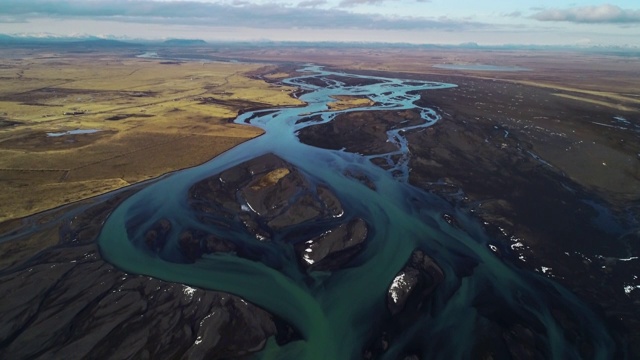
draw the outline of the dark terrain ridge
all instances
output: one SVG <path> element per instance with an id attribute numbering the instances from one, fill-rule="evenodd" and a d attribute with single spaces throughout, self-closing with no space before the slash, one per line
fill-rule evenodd
<path id="1" fill-rule="evenodd" d="M 609 121 L 613 110 L 576 104 L 529 86 L 496 84 L 491 81 L 429 76 L 429 80 L 457 83 L 459 88 L 424 93 L 421 105 L 437 107 L 444 118 L 430 129 L 407 134 L 412 150 L 410 183 L 468 208 L 477 215 L 496 238 L 496 255 L 532 269 L 552 268 L 549 274 L 606 314 L 613 327 L 621 326 L 632 344 L 638 344 L 640 323 L 636 310 L 640 290 L 622 291 L 638 268 L 637 262 L 616 260 L 638 254 L 638 172 L 638 132 L 599 126 L 584 120 Z M 5 332 L 0 341 L 0 350 L 19 358 L 89 354 L 115 358 L 157 356 L 199 358 L 237 358 L 261 348 L 267 338 L 276 334 L 280 342 L 295 340 L 295 331 L 260 309 L 230 295 L 172 284 L 142 276 L 126 275 L 101 260 L 94 241 L 101 223 L 118 200 L 117 196 L 109 203 L 86 206 L 79 216 L 53 218 L 62 221 L 56 235 L 60 243 L 31 257 L 23 255 L 0 272 L 0 287 L 5 294 L 1 317 Z M 304 143 L 373 155 L 389 146 L 383 133 L 401 121 L 420 119 L 416 114 L 388 112 L 346 114 L 329 124 L 311 127 L 299 134 Z M 620 192 L 615 193 L 587 183 L 588 174 L 569 179 L 564 171 L 573 162 L 598 162 L 589 151 L 582 151 L 558 165 L 556 155 L 567 146 L 576 146 L 584 136 L 615 150 L 614 161 L 620 153 L 637 161 L 622 169 Z M 317 196 L 296 178 L 294 169 L 272 158 L 272 165 L 249 177 L 245 169 L 236 169 L 238 182 L 249 194 L 252 185 L 274 170 L 286 168 L 290 173 L 267 188 L 284 198 L 292 186 Z M 181 236 L 185 256 L 193 260 L 209 251 L 229 250 L 218 238 L 209 248 L 198 233 Z M 636 229 L 625 233 L 604 223 L 594 222 L 598 214 L 586 199 L 608 208 L 624 229 Z M 286 212 L 267 214 L 265 219 L 246 219 L 246 227 L 254 227 L 256 234 L 268 235 L 278 216 Z M 204 181 L 191 191 L 216 202 L 226 191 Z M 17 239 L 0 245 L 4 255 L 15 250 Z M 347 257 L 349 247 L 333 247 L 336 259 Z M 321 210 L 336 204 L 327 194 L 324 201 L 314 205 Z M 620 114 L 633 125 L 640 123 L 636 114 Z M 302 218 L 283 217 L 294 223 L 314 218 L 303 211 Z M 415 275 L 416 261 L 410 261 L 404 271 Z M 438 275 L 435 266 L 420 271 Z M 3 225 L 9 228 L 30 226 L 13 223 Z M 611 176 L 609 169 L 601 170 L 601 177 Z M 264 201 L 265 193 L 254 200 L 258 204 Z M 343 223 L 345 229 L 363 225 Z M 564 114 L 560 123 L 553 119 L 560 113 Z M 571 129 L 581 131 L 573 139 Z M 338 240 L 349 243 L 350 235 Z M 25 238 L 37 236 L 27 231 Z"/>

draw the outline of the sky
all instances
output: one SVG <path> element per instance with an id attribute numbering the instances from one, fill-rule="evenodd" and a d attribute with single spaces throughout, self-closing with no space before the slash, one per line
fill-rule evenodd
<path id="1" fill-rule="evenodd" d="M 481 45 L 519 44 L 524 45 L 571 45 L 640 46 L 640 0 L 608 1 L 522 0 L 515 1 L 495 0 L 488 1 L 474 0 L 0 0 L 0 33 L 11 35 L 21 34 L 66 36 L 87 35 L 131 39 L 197 38 L 209 41 L 236 41 L 240 40 L 393 42 L 427 44 L 448 44 L 477 43 Z"/>

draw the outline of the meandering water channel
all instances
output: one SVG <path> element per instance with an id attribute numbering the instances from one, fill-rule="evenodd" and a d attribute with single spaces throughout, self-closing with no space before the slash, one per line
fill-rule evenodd
<path id="1" fill-rule="evenodd" d="M 596 359 L 611 358 L 616 346 L 601 320 L 593 311 L 567 290 L 541 275 L 520 269 L 498 257 L 488 246 L 489 241 L 478 222 L 435 195 L 412 186 L 408 182 L 410 152 L 402 133 L 435 124 L 440 118 L 434 110 L 414 105 L 421 91 L 434 91 L 455 85 L 385 78 L 328 71 L 316 66 L 308 66 L 301 70 L 302 75 L 283 81 L 306 91 L 300 98 L 307 106 L 254 111 L 242 114 L 234 122 L 260 127 L 266 131 L 264 135 L 244 143 L 200 166 L 171 174 L 141 190 L 122 203 L 107 220 L 99 238 L 101 253 L 106 260 L 127 272 L 147 275 L 174 282 L 236 294 L 285 320 L 299 331 L 303 339 L 280 346 L 272 339 L 257 357 L 277 359 L 362 359 L 363 350 L 384 328 L 390 317 L 386 304 L 389 286 L 415 250 L 420 249 L 433 258 L 445 274 L 445 279 L 436 289 L 429 303 L 411 322 L 393 330 L 386 350 L 377 354 L 382 359 L 401 359 L 412 353 L 424 359 L 469 359 L 487 329 L 525 329 L 533 348 L 544 358 L 571 359 L 580 357 L 580 347 L 587 343 Z M 348 216 L 357 216 L 365 220 L 371 228 L 366 246 L 350 267 L 332 272 L 308 272 L 301 268 L 291 251 L 270 251 L 278 267 L 228 254 L 208 255 L 191 264 L 167 261 L 137 245 L 140 234 L 130 232 L 126 226 L 134 218 L 149 225 L 161 219 L 170 219 L 177 238 L 180 228 L 207 228 L 197 220 L 187 201 L 189 188 L 197 182 L 256 157 L 271 152 L 296 167 L 314 184 L 324 184 L 338 196 Z M 391 153 L 366 156 L 341 150 L 321 149 L 300 143 L 296 135 L 301 128 L 333 120 L 339 114 L 354 111 L 402 110 L 412 109 L 421 113 L 424 124 L 388 131 L 389 141 L 399 149 Z M 372 106 L 331 112 L 327 104 L 342 95 L 367 96 L 376 103 Z M 373 157 L 386 157 L 393 168 L 385 170 L 371 163 Z M 346 173 L 364 174 L 375 186 L 375 190 L 350 176 Z M 275 239 L 272 244 L 256 244 L 266 249 L 286 249 Z M 459 226 L 453 226 L 442 218 L 445 213 L 455 217 Z M 360 79 L 364 85 L 350 86 L 340 79 Z M 240 235 L 241 241 L 260 243 L 252 234 Z M 212 233 L 225 230 L 208 228 Z"/>

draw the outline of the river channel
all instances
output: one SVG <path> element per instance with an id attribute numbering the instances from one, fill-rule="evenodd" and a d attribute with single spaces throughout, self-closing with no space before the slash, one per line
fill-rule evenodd
<path id="1" fill-rule="evenodd" d="M 168 175 L 138 192 L 122 203 L 107 220 L 99 238 L 100 251 L 106 260 L 127 272 L 146 275 L 191 286 L 233 293 L 265 309 L 287 322 L 300 333 L 301 339 L 280 345 L 272 338 L 256 357 L 268 359 L 355 359 L 363 357 L 363 350 L 383 334 L 386 341 L 384 351 L 373 352 L 376 358 L 401 359 L 412 354 L 424 359 L 471 359 L 489 328 L 512 330 L 544 359 L 579 359 L 586 343 L 590 348 L 586 351 L 597 359 L 611 358 L 616 346 L 601 318 L 569 291 L 543 275 L 521 269 L 500 257 L 489 245 L 490 241 L 478 221 L 437 196 L 410 185 L 408 181 L 410 155 L 404 133 L 437 124 L 441 117 L 433 110 L 415 105 L 421 93 L 454 86 L 450 84 L 376 77 L 334 72 L 310 65 L 300 70 L 301 75 L 282 81 L 305 91 L 299 98 L 307 104 L 301 107 L 261 110 L 243 113 L 234 122 L 260 127 L 265 134 L 231 149 L 205 164 Z M 233 223 L 223 230 L 200 223 L 187 201 L 190 188 L 199 181 L 269 152 L 295 166 L 312 184 L 322 184 L 336 194 L 344 208 L 344 217 L 358 217 L 365 220 L 370 229 L 365 249 L 346 267 L 335 271 L 308 271 L 301 267 L 289 247 L 276 236 L 270 242 L 263 242 Z M 301 143 L 296 134 L 303 128 L 330 121 L 344 112 L 405 109 L 419 112 L 424 123 L 387 131 L 388 140 L 398 148 L 391 153 L 366 156 L 341 150 L 321 149 Z M 161 256 L 141 246 L 143 234 L 129 229 L 132 222 L 149 225 L 168 218 L 172 225 L 171 236 L 177 238 L 182 228 L 196 228 L 219 234 L 229 230 L 237 240 L 264 252 L 264 261 L 250 260 L 230 253 L 206 255 L 193 263 L 185 263 L 169 252 Z M 400 326 L 394 326 L 386 304 L 389 287 L 417 248 L 428 254 L 442 270 L 444 278 L 418 313 Z M 332 112 L 327 104 L 344 95 L 369 97 L 376 105 Z M 386 170 L 370 162 L 374 156 L 388 159 L 391 168 Z M 368 186 L 348 173 L 363 174 L 374 186 Z M 445 220 L 445 213 L 456 219 L 455 226 Z M 358 86 L 351 86 L 340 79 L 351 79 Z"/>

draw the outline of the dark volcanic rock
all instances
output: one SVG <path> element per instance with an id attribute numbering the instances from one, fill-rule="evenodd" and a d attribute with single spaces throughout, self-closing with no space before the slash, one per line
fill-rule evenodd
<path id="1" fill-rule="evenodd" d="M 299 244 L 295 247 L 301 262 L 304 266 L 313 270 L 330 270 L 342 267 L 361 249 L 365 242 L 368 234 L 368 227 L 364 220 L 357 218 L 328 231 L 317 237 Z"/>
<path id="2" fill-rule="evenodd" d="M 339 115 L 336 120 L 330 122 L 301 129 L 299 133 L 299 138 L 301 142 L 317 147 L 338 150 L 343 148 L 347 151 L 369 155 L 387 153 L 397 150 L 397 146 L 387 141 L 388 137 L 386 132 L 398 128 L 402 123 L 402 126 L 411 126 L 421 124 L 425 121 L 420 116 L 419 112 L 406 110 L 396 111 L 384 111 L 366 112 L 356 111 Z"/>
<path id="3" fill-rule="evenodd" d="M 260 240 L 270 239 L 274 231 L 309 222 L 332 219 L 341 216 L 344 212 L 339 200 L 329 189 L 321 185 L 315 186 L 293 166 L 272 154 L 267 154 L 241 164 L 197 183 L 191 187 L 189 194 L 191 207 L 198 212 L 200 220 L 206 223 L 211 223 L 236 219 L 252 234 Z"/>
<path id="4" fill-rule="evenodd" d="M 396 275 L 388 291 L 387 298 L 387 303 L 389 311 L 393 314 L 396 314 L 404 309 L 405 304 L 420 280 L 420 272 L 416 269 L 411 267 L 407 267 Z"/>
<path id="5" fill-rule="evenodd" d="M 183 255 L 192 263 L 204 254 L 208 254 L 220 252 L 226 253 L 236 251 L 236 245 L 229 240 L 220 238 L 212 234 L 197 230 L 187 230 L 182 232 L 178 240 L 179 247 Z"/>
<path id="6" fill-rule="evenodd" d="M 541 340 L 536 338 L 535 334 L 528 328 L 519 324 L 508 326 L 492 322 L 484 325 L 483 329 L 478 333 L 471 356 L 471 358 L 478 359 L 546 359 L 550 357 L 550 354 L 542 350 L 544 347 Z M 580 358 L 593 358 L 592 356 L 588 356 Z"/>
<path id="7" fill-rule="evenodd" d="M 256 312 L 256 307 L 236 297 L 230 297 L 221 299 L 219 310 L 210 312 L 200 323 L 196 340 L 184 357 L 188 359 L 224 359 L 242 356 L 261 350 L 265 345 L 267 337 L 276 333 L 276 327 L 271 316 L 262 310 Z"/>
<path id="8" fill-rule="evenodd" d="M 243 358 L 262 348 L 269 337 L 276 336 L 282 344 L 295 340 L 297 332 L 287 324 L 259 308 L 235 296 L 220 292 L 197 289 L 144 276 L 129 275 L 104 262 L 100 257 L 95 240 L 104 219 L 125 196 L 117 195 L 93 206 L 90 201 L 74 205 L 83 212 L 70 211 L 72 215 L 59 219 L 57 210 L 37 215 L 44 233 L 57 238 L 58 245 L 41 248 L 34 256 L 24 257 L 0 270 L 0 359 L 74 359 L 89 358 L 122 359 L 172 358 L 199 359 L 224 359 Z M 181 235 L 184 251 L 194 257 L 200 252 L 232 252 L 234 244 L 201 231 L 183 231 Z M 14 243 L 28 244 L 42 236 L 39 232 L 26 231 L 23 235 L 0 244 L 0 251 L 3 256 L 9 256 Z M 151 245 L 157 245 L 158 234 L 170 232 L 174 227 L 165 219 L 152 226 L 157 235 Z M 49 231 L 45 220 L 59 224 L 59 231 Z"/>
<path id="9" fill-rule="evenodd" d="M 427 255 L 420 250 L 415 250 L 406 266 L 402 269 L 394 279 L 388 290 L 387 299 L 388 310 L 394 315 L 399 313 L 404 310 L 409 298 L 416 297 L 416 307 L 420 308 L 424 302 L 434 290 L 444 279 L 444 274 L 438 265 Z"/>
<path id="10" fill-rule="evenodd" d="M 262 174 L 254 175 L 253 180 L 242 188 L 241 193 L 247 204 L 256 214 L 267 218 L 271 218 L 280 213 L 283 209 L 289 205 L 291 199 L 300 192 L 304 185 L 304 180 L 299 173 L 291 171 L 287 168 L 283 166 Z"/>
<path id="11" fill-rule="evenodd" d="M 193 261 L 199 258 L 203 255 L 203 252 L 201 244 L 201 240 L 190 231 L 186 231 L 181 234 L 179 238 L 179 242 L 180 248 L 183 254 L 191 261 Z"/>
<path id="12" fill-rule="evenodd" d="M 353 179 L 357 180 L 369 188 L 375 191 L 377 190 L 375 183 L 366 175 L 367 174 L 350 171 L 346 171 L 344 175 Z M 376 159 L 371 160 L 375 162 Z"/>
<path id="13" fill-rule="evenodd" d="M 496 255 L 527 269 L 541 271 L 542 267 L 553 269 L 553 273 L 545 273 L 569 288 L 583 299 L 604 309 L 608 319 L 621 319 L 630 330 L 634 352 L 640 354 L 640 322 L 637 309 L 637 294 L 626 284 L 637 284 L 636 276 L 640 262 L 628 261 L 611 266 L 597 261 L 598 255 L 605 254 L 619 258 L 636 257 L 639 242 L 623 240 L 625 235 L 638 230 L 638 214 L 640 133 L 636 130 L 640 121 L 637 111 L 624 113 L 611 107 L 559 97 L 556 89 L 518 84 L 505 81 L 454 75 L 419 75 L 415 78 L 458 84 L 455 88 L 424 91 L 416 105 L 435 109 L 442 119 L 427 129 L 405 131 L 409 149 L 409 183 L 443 197 L 455 206 L 468 209 L 482 222 L 485 229 L 496 242 L 492 246 Z M 357 113 L 341 114 L 329 123 L 310 126 L 300 133 L 300 141 L 325 148 L 342 149 L 367 155 L 384 153 L 390 150 L 385 132 L 393 126 L 400 126 L 403 119 L 390 112 L 381 111 L 367 119 Z M 387 170 L 394 162 L 382 157 L 371 160 L 375 164 Z M 447 216 L 443 219 L 455 227 L 455 218 Z M 618 120 L 621 115 L 626 121 L 623 126 Z"/>
<path id="14" fill-rule="evenodd" d="M 271 220 L 268 223 L 269 228 L 276 230 L 284 228 L 288 226 L 296 225 L 308 221 L 324 217 L 314 198 L 307 194 L 297 199 L 283 212 L 276 216 Z"/>
<path id="15" fill-rule="evenodd" d="M 243 212 L 239 214 L 239 218 L 245 228 L 259 240 L 263 241 L 264 240 L 268 240 L 271 236 L 269 232 L 261 227 L 258 223 L 256 218 L 252 214 L 248 212 Z"/>
<path id="16" fill-rule="evenodd" d="M 150 226 L 145 224 L 146 218 L 142 216 L 129 222 L 128 229 L 129 234 L 143 234 L 132 241 L 157 253 L 159 257 L 167 261 L 193 263 L 206 254 L 217 252 L 233 252 L 236 256 L 256 261 L 263 261 L 277 268 L 278 262 L 268 258 L 268 248 L 282 246 L 293 247 L 296 243 L 310 239 L 310 234 L 328 233 L 313 240 L 314 261 L 313 269 L 336 269 L 347 263 L 353 255 L 361 249 L 367 236 L 367 227 L 363 220 L 352 221 L 347 224 L 343 218 L 345 211 L 336 195 L 325 185 L 316 183 L 292 165 L 273 154 L 266 154 L 240 164 L 204 179 L 191 186 L 188 193 L 188 202 L 202 226 L 195 225 L 187 227 L 177 223 L 173 224 L 167 219 L 160 219 Z"/>
<path id="17" fill-rule="evenodd" d="M 168 234 L 171 230 L 172 226 L 170 221 L 166 219 L 162 219 L 155 223 L 145 234 L 145 243 L 149 249 L 157 252 L 162 250 L 166 242 Z"/>
<path id="18" fill-rule="evenodd" d="M 388 350 L 388 344 L 394 344 L 399 338 L 408 343 L 414 342 L 421 343 L 425 341 L 424 337 L 415 331 L 416 319 L 421 319 L 426 322 L 425 314 L 434 311 L 434 304 L 440 301 L 432 301 L 434 291 L 444 280 L 444 274 L 442 270 L 433 260 L 421 250 L 414 250 L 406 264 L 398 273 L 390 285 L 387 292 L 387 307 L 389 311 L 388 317 L 375 332 L 369 343 L 365 346 L 363 354 L 365 359 L 373 359 L 382 357 Z M 410 359 L 419 358 L 413 352 L 409 345 L 406 349 L 407 353 L 394 355 L 393 358 L 404 359 Z"/>
<path id="19" fill-rule="evenodd" d="M 341 216 L 344 212 L 341 204 L 339 200 L 327 187 L 321 185 L 317 187 L 317 195 L 320 200 L 325 206 L 325 208 L 328 212 L 330 216 L 337 217 Z"/>
<path id="20" fill-rule="evenodd" d="M 536 353 L 535 340 L 534 335 L 531 330 L 526 328 L 521 325 L 516 325 L 511 329 L 503 332 L 503 338 L 513 358 L 518 359 L 531 359 L 542 358 L 541 354 Z"/>
<path id="21" fill-rule="evenodd" d="M 57 251 L 46 256 L 49 262 L 2 275 L 0 279 L 0 290 L 3 294 L 0 316 L 0 351 L 6 359 L 39 358 L 55 358 L 76 359 L 89 357 L 96 358 L 161 358 L 218 359 L 236 358 L 261 349 L 267 338 L 276 334 L 276 326 L 271 315 L 237 297 L 224 293 L 202 290 L 142 276 L 134 276 L 123 273 L 100 259 L 94 244 L 72 249 L 77 258 L 69 263 L 68 253 L 57 262 Z"/>

